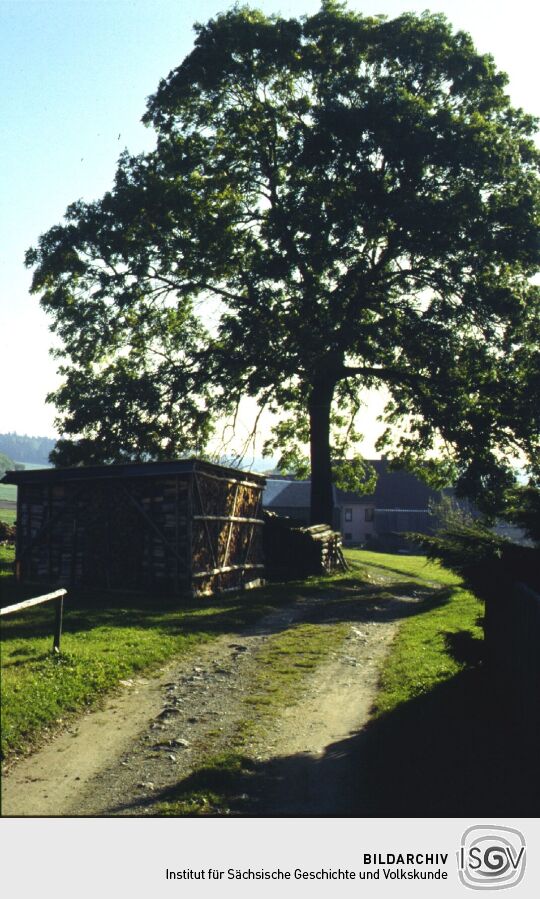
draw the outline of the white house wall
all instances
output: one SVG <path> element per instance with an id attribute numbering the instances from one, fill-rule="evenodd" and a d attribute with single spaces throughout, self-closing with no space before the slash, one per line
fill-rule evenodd
<path id="1" fill-rule="evenodd" d="M 374 507 L 366 504 L 349 504 L 340 507 L 341 517 L 341 534 L 344 543 L 364 543 L 368 535 L 375 535 L 374 516 Z M 366 509 L 371 517 L 371 521 L 366 520 Z M 350 521 L 346 520 L 348 510 L 352 516 Z"/>

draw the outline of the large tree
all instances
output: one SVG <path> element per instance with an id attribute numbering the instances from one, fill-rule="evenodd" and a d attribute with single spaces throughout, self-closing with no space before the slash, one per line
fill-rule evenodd
<path id="1" fill-rule="evenodd" d="M 357 15 L 336 2 L 325 2 L 317 15 L 291 21 L 239 7 L 198 28 L 194 50 L 160 85 L 144 118 L 157 132 L 156 150 L 139 156 L 122 155 L 113 188 L 99 202 L 73 204 L 63 224 L 51 229 L 27 258 L 35 269 L 34 284 L 62 342 L 64 384 L 54 395 L 66 439 L 57 454 L 58 462 L 172 455 L 205 443 L 213 418 L 228 413 L 241 396 L 251 396 L 282 415 L 274 440 L 290 460 L 303 440 L 310 444 L 313 521 L 331 520 L 332 423 L 342 430 L 337 449 L 347 446 L 346 416 L 357 412 L 367 389 L 383 385 L 389 392 L 385 446 L 412 466 L 432 454 L 446 459 L 471 490 L 494 490 L 512 452 L 533 458 L 538 447 L 539 413 L 530 397 L 540 369 L 532 347 L 539 334 L 538 290 L 530 281 L 538 263 L 539 156 L 533 142 L 536 121 L 509 103 L 505 78 L 488 55 L 478 55 L 468 34 L 453 31 L 443 15 L 403 15 L 393 21 Z"/>

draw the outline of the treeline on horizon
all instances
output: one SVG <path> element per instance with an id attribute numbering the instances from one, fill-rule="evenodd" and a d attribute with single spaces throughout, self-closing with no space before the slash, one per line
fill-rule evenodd
<path id="1" fill-rule="evenodd" d="M 4 434 L 0 434 L 0 453 L 4 454 L 14 461 L 48 465 L 49 461 L 49 455 L 55 445 L 56 441 L 48 437 L 21 435 L 14 432 Z"/>

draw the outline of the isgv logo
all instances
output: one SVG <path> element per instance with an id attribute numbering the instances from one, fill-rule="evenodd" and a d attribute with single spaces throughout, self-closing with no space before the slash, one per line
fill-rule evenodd
<path id="1" fill-rule="evenodd" d="M 518 830 L 500 826 L 478 826 L 467 829 L 463 834 L 458 854 L 458 865 L 460 881 L 465 886 L 472 889 L 503 889 L 513 887 L 521 881 L 524 875 L 526 860 L 526 849 L 524 837 Z"/>

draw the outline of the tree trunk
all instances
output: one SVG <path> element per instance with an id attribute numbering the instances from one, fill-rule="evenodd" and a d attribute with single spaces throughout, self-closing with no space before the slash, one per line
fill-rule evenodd
<path id="1" fill-rule="evenodd" d="M 333 381 L 318 380 L 313 385 L 309 402 L 311 475 L 311 510 L 310 519 L 312 524 L 324 523 L 333 525 L 333 497 L 330 443 L 330 414 L 335 385 Z"/>

